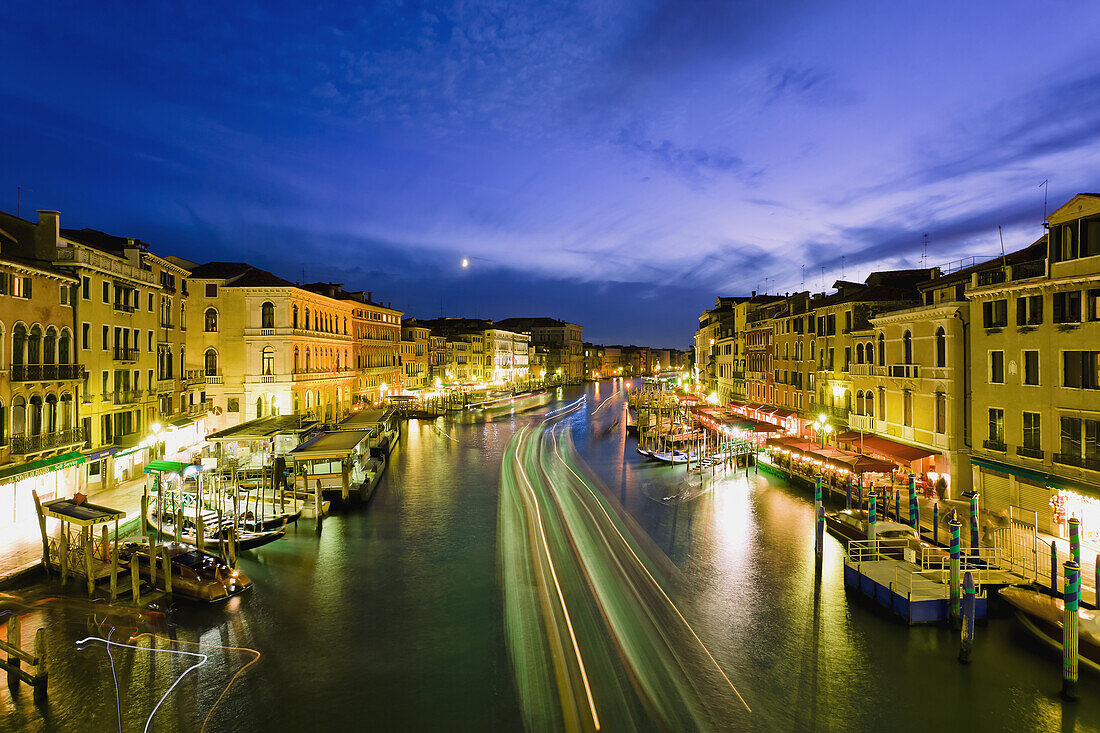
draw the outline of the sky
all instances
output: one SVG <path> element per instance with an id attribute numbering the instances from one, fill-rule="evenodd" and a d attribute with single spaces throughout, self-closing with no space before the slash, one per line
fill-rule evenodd
<path id="1" fill-rule="evenodd" d="M 0 206 L 32 220 L 36 209 L 60 210 L 62 227 L 90 228 L 143 239 L 156 251 L 199 261 L 244 260 L 295 281 L 332 281 L 365 290 L 416 317 L 550 315 L 583 325 L 585 340 L 687 348 L 702 310 L 719 295 L 826 289 L 837 279 L 860 280 L 875 269 L 940 265 L 966 256 L 991 257 L 1034 242 L 1048 213 L 1079 191 L 1100 191 L 1100 4 L 1061 2 L 719 2 L 715 0 L 593 0 L 589 2 L 368 2 L 102 3 L 9 1 L 0 41 Z"/>

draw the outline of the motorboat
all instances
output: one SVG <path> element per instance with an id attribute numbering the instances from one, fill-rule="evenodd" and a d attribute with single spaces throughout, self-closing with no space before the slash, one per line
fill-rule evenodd
<path id="1" fill-rule="evenodd" d="M 173 594 L 197 601 L 208 602 L 217 602 L 243 592 L 252 586 L 252 581 L 242 572 L 234 569 L 226 562 L 214 554 L 185 543 L 167 542 L 155 546 L 157 557 L 155 573 L 150 569 L 148 545 L 130 542 L 119 547 L 119 563 L 129 568 L 137 557 L 138 576 L 161 590 L 166 588 L 161 551 L 168 553 Z"/>
<path id="2" fill-rule="evenodd" d="M 1021 587 L 1009 586 L 999 590 L 999 596 L 1012 606 L 1024 627 L 1038 638 L 1061 652 L 1063 648 L 1064 604 L 1062 599 Z M 1079 661 L 1084 665 L 1100 673 L 1100 612 L 1094 609 L 1078 608 L 1078 628 L 1079 634 L 1078 649 Z"/>
<path id="3" fill-rule="evenodd" d="M 233 531 L 231 521 L 223 518 L 222 525 L 218 523 L 217 514 L 207 511 L 203 516 L 204 531 L 203 546 L 210 546 L 223 550 L 227 550 Z M 238 523 L 235 545 L 236 551 L 245 551 L 255 549 L 286 536 L 284 528 L 256 531 L 244 528 L 243 524 Z M 156 511 L 150 511 L 149 522 L 163 534 L 170 537 L 176 537 L 176 529 L 173 515 L 166 514 L 167 521 L 160 521 Z M 197 530 L 191 517 L 185 517 L 178 536 L 182 542 L 196 546 L 198 542 Z"/>
<path id="4" fill-rule="evenodd" d="M 943 548 L 922 540 L 917 530 L 909 525 L 888 520 L 877 520 L 876 524 L 875 539 L 891 541 L 888 546 L 880 546 L 882 553 L 890 557 L 903 558 L 907 549 L 912 550 L 917 561 L 926 553 L 948 556 L 948 552 Z M 829 532 L 843 541 L 867 541 L 867 523 L 868 511 L 847 509 L 833 512 L 829 512 L 825 514 L 826 527 Z"/>

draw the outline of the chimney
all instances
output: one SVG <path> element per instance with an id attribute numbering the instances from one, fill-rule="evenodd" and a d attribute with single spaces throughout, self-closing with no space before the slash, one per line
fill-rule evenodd
<path id="1" fill-rule="evenodd" d="M 367 301 L 370 302 L 372 301 L 372 297 L 373 293 L 372 291 L 367 291 Z"/>
<path id="2" fill-rule="evenodd" d="M 53 259 L 56 253 L 59 237 L 59 212 L 42 210 L 38 212 L 38 224 L 35 229 L 34 242 L 34 254 L 45 259 Z"/>
<path id="3" fill-rule="evenodd" d="M 751 293 L 751 297 L 755 297 L 757 295 L 757 291 L 755 290 L 754 289 Z"/>

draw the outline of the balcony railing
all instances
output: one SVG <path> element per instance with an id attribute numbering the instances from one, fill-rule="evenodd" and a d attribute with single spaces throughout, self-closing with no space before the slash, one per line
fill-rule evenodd
<path id="1" fill-rule="evenodd" d="M 32 453 L 46 451 L 62 447 L 83 444 L 85 440 L 82 427 L 76 427 L 66 430 L 30 436 L 22 435 L 12 436 L 10 440 L 11 451 L 12 455 L 24 455 Z"/>
<path id="2" fill-rule="evenodd" d="M 871 376 L 873 371 L 873 364 L 858 363 L 856 364 L 851 364 L 849 371 L 852 376 Z"/>
<path id="3" fill-rule="evenodd" d="M 136 361 L 138 358 L 138 349 L 134 347 L 115 346 L 113 352 L 113 358 L 117 361 Z"/>
<path id="4" fill-rule="evenodd" d="M 865 432 L 875 432 L 875 420 L 874 416 L 854 414 L 850 414 L 848 418 L 850 427 L 854 430 Z"/>
<path id="5" fill-rule="evenodd" d="M 83 365 L 77 364 L 12 364 L 10 380 L 20 382 L 77 380 L 83 377 Z"/>
<path id="6" fill-rule="evenodd" d="M 142 393 L 142 390 L 117 390 L 112 393 L 112 399 L 115 404 L 131 404 L 139 401 Z"/>
<path id="7" fill-rule="evenodd" d="M 757 371 L 745 371 L 745 379 L 749 381 L 764 381 L 765 377 L 765 373 Z"/>
<path id="8" fill-rule="evenodd" d="M 919 378 L 920 365 L 914 364 L 893 364 L 875 368 L 876 375 L 897 378 L 903 378 L 914 379 Z"/>
<path id="9" fill-rule="evenodd" d="M 131 313 L 135 312 L 135 306 L 124 303 L 118 302 L 113 303 L 113 309 L 116 311 Z"/>
<path id="10" fill-rule="evenodd" d="M 1003 283 L 1007 280 L 1005 268 L 998 268 L 977 273 L 977 283 L 978 287 L 993 285 Z"/>
<path id="11" fill-rule="evenodd" d="M 1039 459 L 1044 459 L 1044 450 L 1022 446 L 1017 446 L 1016 451 L 1017 455 Z"/>
<path id="12" fill-rule="evenodd" d="M 1095 471 L 1100 471 L 1100 459 L 1083 457 L 1079 455 L 1060 453 L 1053 453 L 1053 461 L 1059 464 L 1079 467 Z"/>
<path id="13" fill-rule="evenodd" d="M 173 378 L 168 378 L 166 379 L 159 379 L 157 382 L 157 392 L 164 393 L 174 391 L 176 384 L 176 380 Z"/>
<path id="14" fill-rule="evenodd" d="M 209 400 L 202 401 L 189 405 L 188 412 L 191 415 L 203 414 L 210 411 L 212 408 L 213 399 L 207 399 Z"/>
<path id="15" fill-rule="evenodd" d="M 205 383 L 209 385 L 218 385 L 223 383 L 223 375 L 217 374 L 218 375 L 205 374 Z"/>
<path id="16" fill-rule="evenodd" d="M 1011 280 L 1014 281 L 1036 277 L 1043 277 L 1046 273 L 1046 265 L 1045 260 L 1038 260 L 1036 261 L 1027 262 L 1016 264 L 1011 266 Z"/>
<path id="17" fill-rule="evenodd" d="M 1006 443 L 992 440 L 984 440 L 982 446 L 986 449 L 1001 452 L 1006 452 L 1007 448 Z"/>
<path id="18" fill-rule="evenodd" d="M 203 369 L 190 369 L 185 371 L 185 376 L 184 380 L 187 385 L 191 386 L 204 383 L 205 381 L 205 374 Z"/>

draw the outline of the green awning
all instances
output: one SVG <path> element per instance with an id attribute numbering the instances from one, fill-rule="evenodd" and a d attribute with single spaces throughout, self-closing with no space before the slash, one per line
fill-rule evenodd
<path id="1" fill-rule="evenodd" d="M 53 457 L 40 459 L 32 462 L 0 469 L 0 483 L 12 483 L 13 478 L 24 478 L 66 468 L 84 463 L 85 457 L 80 451 L 68 453 Z"/>
<path id="2" fill-rule="evenodd" d="M 157 473 L 175 473 L 182 474 L 183 470 L 189 464 L 173 461 L 159 460 L 155 460 L 148 463 L 144 469 L 144 473 L 148 474 Z"/>
<path id="3" fill-rule="evenodd" d="M 1068 479 L 1020 466 L 1015 466 L 984 458 L 971 456 L 970 460 L 975 465 L 1029 480 L 1039 482 L 1049 487 L 1074 491 L 1085 491 L 1094 495 L 1100 494 L 1096 486 L 1084 482 Z"/>

